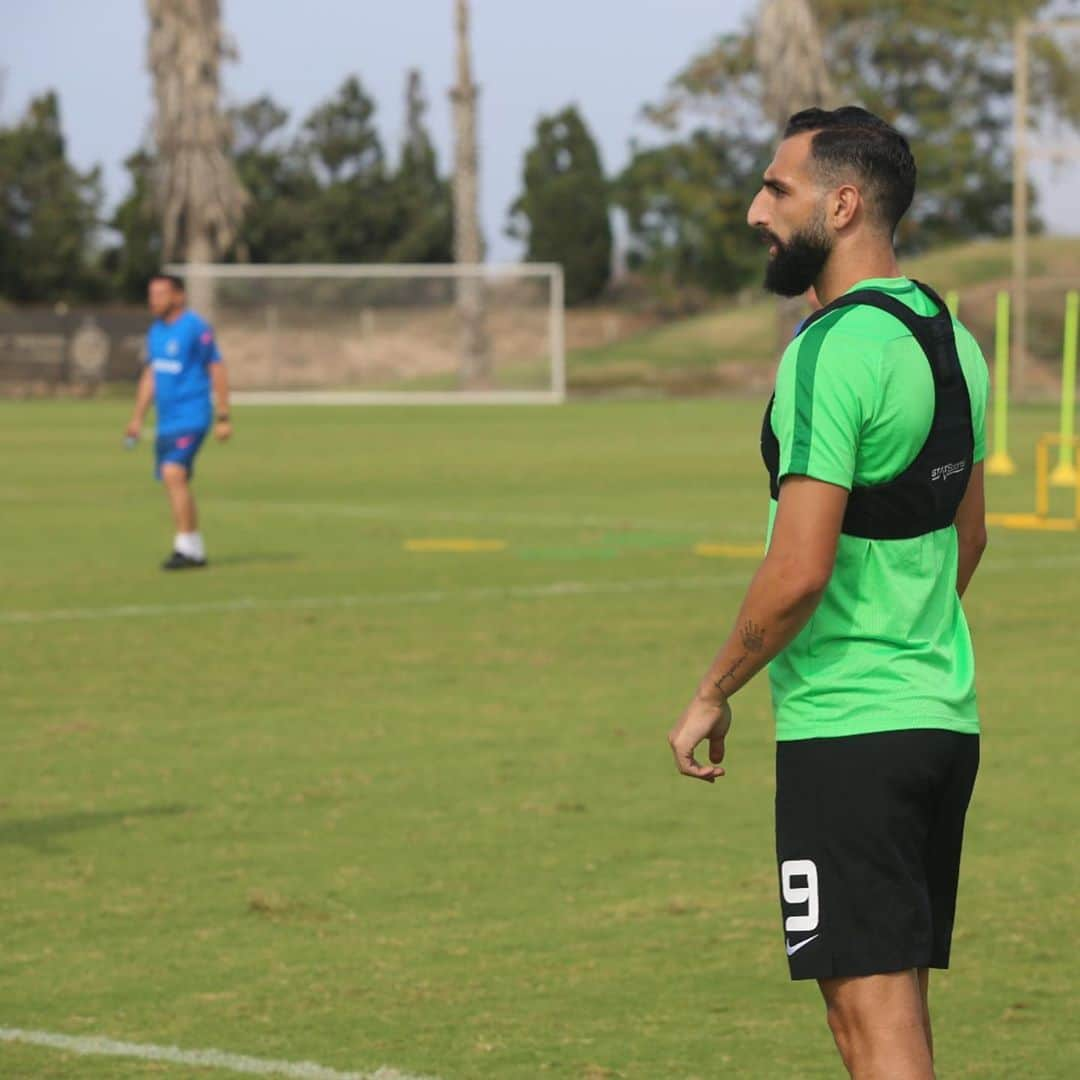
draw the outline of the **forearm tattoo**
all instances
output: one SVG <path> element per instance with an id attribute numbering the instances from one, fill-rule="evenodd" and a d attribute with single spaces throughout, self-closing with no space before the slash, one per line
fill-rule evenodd
<path id="1" fill-rule="evenodd" d="M 751 652 L 760 652 L 764 646 L 764 642 L 765 632 L 764 628 L 748 619 L 741 631 L 741 639 L 745 648 Z"/>
<path id="2" fill-rule="evenodd" d="M 735 675 L 748 659 L 750 654 L 760 652 L 764 647 L 765 629 L 751 620 L 747 620 L 740 631 L 740 638 L 747 652 L 734 660 L 726 671 L 714 680 L 714 685 L 721 691 L 725 691 L 725 684 L 734 680 Z"/>
<path id="3" fill-rule="evenodd" d="M 747 655 L 743 654 L 742 656 L 735 660 L 727 670 L 714 681 L 714 685 L 721 690 L 725 690 L 724 683 L 734 678 L 735 674 L 747 659 Z"/>

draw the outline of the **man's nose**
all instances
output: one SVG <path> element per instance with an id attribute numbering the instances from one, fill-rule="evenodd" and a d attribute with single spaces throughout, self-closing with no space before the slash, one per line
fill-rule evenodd
<path id="1" fill-rule="evenodd" d="M 747 215 L 747 224 L 753 228 L 760 228 L 769 226 L 767 216 L 764 211 L 762 198 L 763 192 L 759 191 L 751 203 Z"/>

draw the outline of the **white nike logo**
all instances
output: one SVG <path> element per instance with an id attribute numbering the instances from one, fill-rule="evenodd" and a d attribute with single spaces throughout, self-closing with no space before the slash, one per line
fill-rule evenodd
<path id="1" fill-rule="evenodd" d="M 814 935 L 794 945 L 790 945 L 785 940 L 785 947 L 788 958 L 792 956 L 805 946 L 817 939 L 820 935 L 815 933 Z"/>

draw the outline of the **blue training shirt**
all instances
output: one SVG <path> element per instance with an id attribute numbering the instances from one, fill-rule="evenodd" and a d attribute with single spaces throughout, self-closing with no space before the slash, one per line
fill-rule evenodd
<path id="1" fill-rule="evenodd" d="M 210 365 L 222 361 L 211 326 L 193 311 L 186 310 L 171 324 L 157 319 L 152 325 L 147 336 L 147 361 L 153 371 L 158 435 L 172 435 L 209 429 L 212 417 Z"/>

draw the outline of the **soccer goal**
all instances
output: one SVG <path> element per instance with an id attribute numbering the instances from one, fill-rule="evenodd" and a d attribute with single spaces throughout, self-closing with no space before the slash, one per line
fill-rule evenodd
<path id="1" fill-rule="evenodd" d="M 562 402 L 565 396 L 563 268 L 549 264 L 481 265 L 190 265 L 168 267 L 186 280 L 192 306 L 213 323 L 239 404 L 537 404 Z"/>

